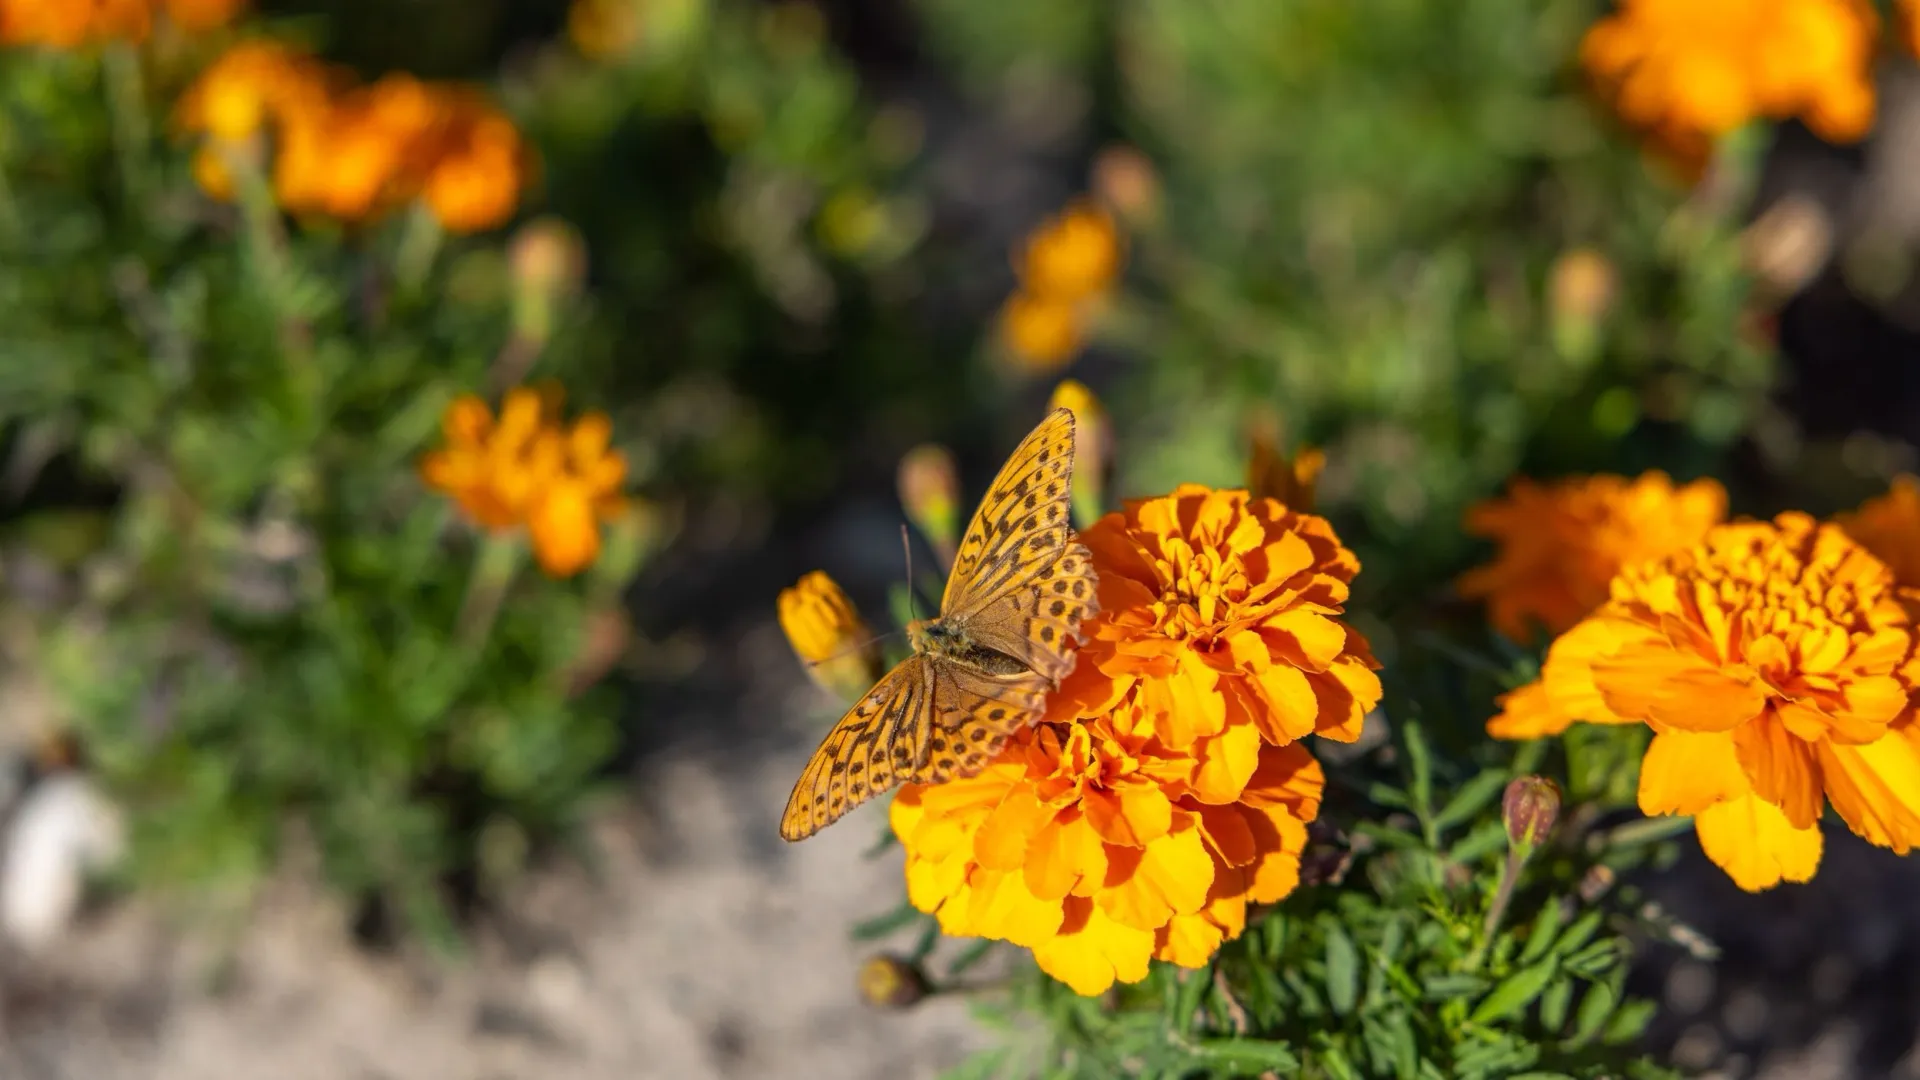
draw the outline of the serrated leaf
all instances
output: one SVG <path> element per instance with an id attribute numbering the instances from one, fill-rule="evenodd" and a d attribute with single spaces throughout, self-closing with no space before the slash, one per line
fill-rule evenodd
<path id="1" fill-rule="evenodd" d="M 1520 1012 L 1537 998 L 1556 974 L 1558 966 L 1551 960 L 1521 970 L 1503 980 L 1470 1014 L 1470 1022 L 1477 1024 L 1487 1024 Z"/>
<path id="2" fill-rule="evenodd" d="M 1358 997 L 1358 953 L 1351 938 L 1339 924 L 1329 922 L 1326 929 L 1325 952 L 1327 997 L 1330 1006 L 1337 1014 L 1346 1015 L 1353 1011 Z"/>
<path id="3" fill-rule="evenodd" d="M 1489 770 L 1476 776 L 1461 787 L 1447 803 L 1436 814 L 1433 823 L 1436 830 L 1443 831 L 1468 821 L 1501 792 L 1507 783 L 1508 777 L 1504 770 Z"/>

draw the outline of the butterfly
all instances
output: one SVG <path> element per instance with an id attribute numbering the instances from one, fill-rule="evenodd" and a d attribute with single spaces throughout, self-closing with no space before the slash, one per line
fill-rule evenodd
<path id="1" fill-rule="evenodd" d="M 913 621 L 907 631 L 915 653 L 891 670 L 833 726 L 800 775 L 781 820 L 781 835 L 790 842 L 806 838 L 844 815 L 847 811 L 903 782 L 939 783 L 980 773 L 1010 735 L 1041 718 L 1047 696 L 1072 669 L 1082 622 L 1097 611 L 1096 576 L 1087 549 L 1076 540 L 1070 525 L 1070 482 L 1073 466 L 1075 428 L 1073 412 L 1058 407 L 1024 438 L 993 481 L 961 540 L 936 619 Z"/>

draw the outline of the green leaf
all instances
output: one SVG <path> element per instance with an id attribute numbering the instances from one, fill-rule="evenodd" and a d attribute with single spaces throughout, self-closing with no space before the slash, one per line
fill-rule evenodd
<path id="1" fill-rule="evenodd" d="M 855 941 L 868 941 L 883 937 L 913 924 L 926 917 L 904 899 L 899 905 L 887 912 L 855 924 L 850 933 Z"/>
<path id="2" fill-rule="evenodd" d="M 1599 929 L 1603 919 L 1602 913 L 1595 911 L 1591 911 L 1576 920 L 1566 932 L 1554 944 L 1553 953 L 1564 956 L 1578 950 L 1588 942 Z"/>
<path id="3" fill-rule="evenodd" d="M 957 954 L 947 967 L 947 978 L 951 979 L 959 977 L 976 965 L 982 959 L 989 954 L 997 943 L 994 939 L 983 938 L 975 941 Z"/>
<path id="4" fill-rule="evenodd" d="M 1616 1012 L 1611 1022 L 1607 1026 L 1601 1040 L 1611 1046 L 1637 1040 L 1653 1017 L 1657 1007 L 1655 1002 L 1648 1000 L 1638 1000 L 1627 1003 Z"/>
<path id="5" fill-rule="evenodd" d="M 1469 820 L 1482 809 L 1503 790 L 1508 780 L 1507 774 L 1502 770 L 1489 770 L 1478 775 L 1461 787 L 1435 816 L 1433 824 L 1436 830 L 1444 831 Z"/>
<path id="6" fill-rule="evenodd" d="M 1521 970 L 1505 979 L 1475 1008 L 1470 1017 L 1471 1023 L 1484 1024 L 1508 1017 L 1522 1010 L 1539 996 L 1557 972 L 1557 965 L 1550 960 Z"/>
<path id="7" fill-rule="evenodd" d="M 1325 948 L 1327 1000 L 1334 1011 L 1342 1016 L 1351 1013 L 1355 1007 L 1358 991 L 1358 955 L 1352 939 L 1339 924 L 1331 922 L 1327 924 Z"/>
<path id="8" fill-rule="evenodd" d="M 1484 823 L 1471 832 L 1450 850 L 1449 855 L 1456 862 L 1467 865 L 1476 863 L 1490 855 L 1505 851 L 1509 842 L 1503 822 L 1496 820 Z"/>
<path id="9" fill-rule="evenodd" d="M 1427 978 L 1424 985 L 1425 995 L 1432 1000 L 1444 1000 L 1475 995 L 1486 989 L 1490 982 L 1485 977 L 1468 973 L 1454 973 Z"/>
<path id="10" fill-rule="evenodd" d="M 1423 729 L 1418 721 L 1409 720 L 1402 723 L 1402 730 L 1411 776 L 1409 791 L 1412 800 L 1414 812 L 1424 818 L 1431 814 L 1433 775 L 1430 749 Z"/>
<path id="11" fill-rule="evenodd" d="M 1553 943 L 1564 915 L 1561 902 L 1549 900 L 1542 908 L 1533 925 L 1519 959 L 1523 963 L 1530 963 L 1546 953 Z"/>
<path id="12" fill-rule="evenodd" d="M 1567 1043 L 1568 1047 L 1577 1048 L 1591 1041 L 1601 1030 L 1619 1003 L 1619 994 L 1607 983 L 1593 985 L 1586 993 L 1576 1013 L 1575 1028 Z"/>
<path id="13" fill-rule="evenodd" d="M 1299 1060 L 1286 1043 L 1247 1038 L 1221 1038 L 1195 1041 L 1190 1054 L 1205 1064 L 1231 1069 L 1248 1070 L 1271 1070 L 1288 1074 L 1299 1069 Z"/>
<path id="14" fill-rule="evenodd" d="M 1557 1033 L 1564 1027 L 1571 1002 L 1574 986 L 1572 979 L 1562 977 L 1554 980 L 1541 997 L 1540 1023 L 1548 1032 Z"/>
<path id="15" fill-rule="evenodd" d="M 1191 1032 L 1194 1018 L 1198 1012 L 1200 999 L 1213 982 L 1213 975 L 1210 967 L 1197 970 L 1182 970 L 1173 980 L 1178 988 L 1171 1019 L 1177 1031 L 1183 1036 Z"/>

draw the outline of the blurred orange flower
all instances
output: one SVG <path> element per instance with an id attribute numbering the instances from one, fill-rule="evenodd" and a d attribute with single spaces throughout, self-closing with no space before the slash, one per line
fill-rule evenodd
<path id="1" fill-rule="evenodd" d="M 1855 142 L 1871 128 L 1875 109 L 1871 67 L 1878 20 L 1870 4 L 1857 0 L 1627 0 L 1589 30 L 1581 46 L 1581 59 L 1602 97 L 1627 124 L 1647 133 L 1654 146 L 1695 160 L 1712 140 L 1758 118 L 1800 118 L 1822 137 L 1835 142 Z"/>
<path id="2" fill-rule="evenodd" d="M 420 467 L 427 484 L 452 498 L 475 523 L 494 532 L 527 527 L 541 565 L 556 578 L 570 576 L 591 564 L 600 550 L 599 523 L 617 515 L 625 505 L 619 490 L 627 472 L 623 455 L 610 449 L 611 424 L 603 413 L 587 412 L 569 428 L 560 421 L 558 397 L 519 387 L 507 393 L 497 421 L 485 402 L 474 396 L 462 396 L 449 406 L 442 422 L 446 446 L 425 456 Z"/>
<path id="3" fill-rule="evenodd" d="M 1338 619 L 1358 565 L 1325 521 L 1243 493 L 1189 485 L 1106 516 L 1082 535 L 1100 575 L 1101 614 L 1085 626 L 1089 637 L 1041 724 L 1016 735 L 984 773 L 935 786 L 908 785 L 893 803 L 892 826 L 906 848 L 909 899 L 938 917 L 947 933 L 1005 939 L 1032 949 L 1040 967 L 1085 995 L 1144 978 L 1151 957 L 1197 967 L 1244 927 L 1247 904 L 1277 901 L 1295 887 L 1308 824 L 1317 814 L 1324 777 L 1296 738 L 1315 731 L 1350 741 L 1381 692 L 1365 640 Z"/>
<path id="4" fill-rule="evenodd" d="M 1838 516 L 1835 521 L 1847 534 L 1888 565 L 1900 585 L 1910 588 L 1920 588 L 1920 480 L 1912 476 L 1901 476 L 1895 480 L 1886 494 L 1867 501 L 1855 512 Z"/>
<path id="5" fill-rule="evenodd" d="M 246 0 L 0 0 L 0 43 L 70 49 L 110 40 L 142 41 L 151 33 L 156 16 L 163 15 L 181 29 L 191 32 L 210 30 L 231 20 L 246 6 Z"/>
<path id="6" fill-rule="evenodd" d="M 1490 538 L 1499 546 L 1493 562 L 1463 575 L 1455 585 L 1462 597 L 1487 600 L 1492 625 L 1514 641 L 1526 641 L 1537 621 L 1553 634 L 1567 630 L 1607 599 L 1609 582 L 1626 565 L 1667 555 L 1694 544 L 1725 517 L 1726 495 L 1719 483 L 1707 478 L 1676 487 L 1664 473 L 1655 471 L 1632 479 L 1611 475 L 1571 478 L 1543 485 L 1526 479 L 1516 480 L 1504 497 L 1483 501 L 1467 511 L 1466 531 Z"/>
<path id="7" fill-rule="evenodd" d="M 1622 569 L 1604 606 L 1553 643 L 1538 682 L 1507 696 L 1505 713 L 1488 726 L 1498 737 L 1525 738 L 1557 733 L 1575 721 L 1647 725 L 1656 733 L 1642 764 L 1638 802 L 1647 814 L 1692 814 L 1705 853 L 1748 891 L 1811 878 L 1820 859 L 1822 801 L 1829 801 L 1856 834 L 1903 854 L 1920 840 L 1920 736 L 1910 701 L 1920 669 L 1914 655 L 1914 595 L 1900 591 L 1887 567 L 1837 527 L 1790 512 L 1768 522 L 1745 521 L 1716 527 L 1688 550 Z"/>
<path id="8" fill-rule="evenodd" d="M 1031 233 L 1014 265 L 1022 287 L 1004 303 L 1000 318 L 1000 335 L 1011 360 L 1024 371 L 1043 374 L 1058 370 L 1080 352 L 1087 322 L 1116 279 L 1125 256 L 1121 236 L 1111 216 L 1090 202 L 1079 201 Z"/>
<path id="9" fill-rule="evenodd" d="M 228 164 L 238 145 L 257 160 L 265 145 L 249 141 L 271 124 L 275 140 L 271 173 L 276 200 L 285 210 L 357 223 L 419 199 L 450 232 L 475 231 L 501 225 L 517 207 L 528 153 L 512 122 L 477 93 L 465 88 L 425 82 L 406 74 L 390 74 L 369 85 L 353 86 L 346 77 L 283 45 L 257 41 L 238 44 L 207 69 L 182 99 L 176 113 L 178 127 L 189 133 L 205 133 L 219 145 L 202 146 L 194 171 L 203 188 L 217 199 L 233 197 Z"/>

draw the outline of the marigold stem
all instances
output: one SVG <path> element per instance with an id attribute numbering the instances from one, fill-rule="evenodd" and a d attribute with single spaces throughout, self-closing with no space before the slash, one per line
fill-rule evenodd
<path id="1" fill-rule="evenodd" d="M 485 642 L 496 619 L 505 595 L 517 575 L 524 557 L 525 547 L 518 534 L 488 534 L 475 558 L 466 593 L 456 620 L 456 638 L 463 647 L 474 648 Z"/>

